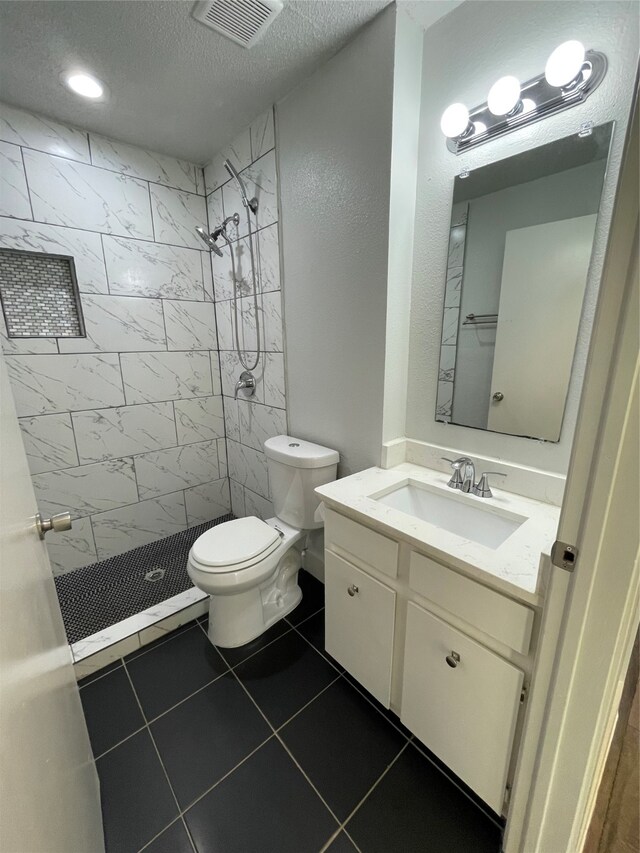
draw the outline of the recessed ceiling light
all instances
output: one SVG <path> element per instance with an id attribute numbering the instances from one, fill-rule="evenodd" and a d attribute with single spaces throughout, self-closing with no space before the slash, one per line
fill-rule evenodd
<path id="1" fill-rule="evenodd" d="M 67 87 L 80 96 L 91 99 L 97 99 L 103 96 L 105 89 L 104 85 L 96 78 L 88 74 L 79 72 L 73 72 L 66 75 L 64 79 Z"/>

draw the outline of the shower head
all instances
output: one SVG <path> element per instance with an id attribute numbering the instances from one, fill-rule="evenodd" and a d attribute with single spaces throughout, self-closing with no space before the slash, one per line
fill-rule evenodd
<path id="1" fill-rule="evenodd" d="M 216 253 L 217 255 L 222 256 L 222 252 L 220 248 L 216 245 L 215 239 L 213 235 L 206 232 L 206 230 L 199 226 L 196 226 L 195 230 L 210 250 Z"/>
<path id="2" fill-rule="evenodd" d="M 234 178 L 238 185 L 240 190 L 244 206 L 255 214 L 257 213 L 258 203 L 257 198 L 249 199 L 246 190 L 244 183 L 238 172 L 229 159 L 227 158 L 224 162 L 224 166 L 231 178 Z"/>

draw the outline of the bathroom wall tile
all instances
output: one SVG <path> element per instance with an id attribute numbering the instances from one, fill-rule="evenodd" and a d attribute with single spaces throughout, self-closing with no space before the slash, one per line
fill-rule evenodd
<path id="1" fill-rule="evenodd" d="M 241 443 L 256 450 L 263 451 L 264 442 L 269 438 L 287 433 L 286 420 L 286 413 L 283 409 L 279 409 L 247 401 L 238 401 L 238 407 Z"/>
<path id="2" fill-rule="evenodd" d="M 282 353 L 265 353 L 263 356 L 263 378 L 257 390 L 257 394 L 259 401 L 269 406 L 273 406 L 284 409 L 286 406 L 284 368 L 284 357 Z"/>
<path id="3" fill-rule="evenodd" d="M 446 381 L 438 381 L 438 387 L 436 409 L 436 416 L 438 420 L 444 420 L 450 422 L 452 415 L 453 389 L 453 383 Z"/>
<path id="4" fill-rule="evenodd" d="M 240 171 L 251 163 L 251 145 L 249 128 L 245 128 L 237 137 L 214 156 L 210 164 L 205 167 L 205 181 L 207 194 L 226 183 L 229 179 L 229 175 L 223 165 L 225 159 L 229 158 L 236 169 Z"/>
<path id="5" fill-rule="evenodd" d="M 213 303 L 178 301 L 164 300 L 163 304 L 167 346 L 169 350 L 178 350 L 187 351 L 204 349 L 209 350 L 217 349 L 215 309 Z"/>
<path id="6" fill-rule="evenodd" d="M 0 142 L 0 215 L 25 219 L 33 219 L 29 197 L 20 147 L 4 142 Z"/>
<path id="7" fill-rule="evenodd" d="M 230 481 L 231 505 L 231 512 L 238 518 L 245 517 L 246 513 L 245 506 L 244 489 L 242 485 L 231 479 Z"/>
<path id="8" fill-rule="evenodd" d="M 84 464 L 175 446 L 176 442 L 176 431 L 174 419 L 173 406 L 171 402 L 154 403 L 78 412 L 73 414 L 73 423 L 80 461 Z"/>
<path id="9" fill-rule="evenodd" d="M 202 299 L 203 277 L 200 252 L 182 247 L 165 245 L 144 241 L 107 236 L 103 237 L 106 265 L 109 282 L 109 289 L 112 294 L 146 297 L 160 297 L 193 300 Z"/>
<path id="10" fill-rule="evenodd" d="M 100 235 L 65 227 L 48 225 L 39 223 L 26 223 L 6 218 L 0 220 L 0 248 L 14 249 L 25 251 L 56 254 L 73 257 L 78 287 L 81 292 L 108 293 L 101 239 Z"/>
<path id="11" fill-rule="evenodd" d="M 199 524 L 215 519 L 232 511 L 229 490 L 229 481 L 226 477 L 218 480 L 188 489 L 184 491 L 188 526 Z"/>
<path id="12" fill-rule="evenodd" d="M 441 344 L 444 346 L 456 344 L 458 332 L 459 308 L 448 307 L 443 310 L 443 327 Z"/>
<path id="13" fill-rule="evenodd" d="M 196 185 L 196 193 L 202 195 L 206 195 L 206 189 L 204 179 L 204 171 L 202 167 L 198 166 L 194 166 L 194 170 Z"/>
<path id="14" fill-rule="evenodd" d="M 135 457 L 135 467 L 140 499 L 147 499 L 219 479 L 219 473 L 216 441 L 214 440 L 143 454 Z"/>
<path id="15" fill-rule="evenodd" d="M 442 381 L 453 382 L 454 380 L 455 369 L 456 347 L 452 346 L 442 346 L 440 350 L 439 379 Z"/>
<path id="16" fill-rule="evenodd" d="M 51 154 L 86 163 L 90 162 L 87 133 L 56 122 L 4 104 L 0 104 L 0 139 L 13 144 L 38 150 Z"/>
<path id="17" fill-rule="evenodd" d="M 36 474 L 79 465 L 79 461 L 71 421 L 71 416 L 67 413 L 60 413 L 19 419 L 19 424 L 22 431 L 22 437 L 31 473 Z"/>
<path id="18" fill-rule="evenodd" d="M 211 261 L 211 253 L 207 251 L 203 251 L 201 254 L 204 295 L 204 300 L 214 302 L 214 285 Z"/>
<path id="19" fill-rule="evenodd" d="M 228 477 L 228 465 L 226 445 L 226 438 L 218 438 L 217 441 L 218 463 L 219 467 L 219 477 Z"/>
<path id="20" fill-rule="evenodd" d="M 115 352 L 157 350 L 166 350 L 166 342 L 161 301 L 147 298 L 87 294 L 82 297 L 81 302 L 87 338 L 59 339 L 60 352 Z"/>
<path id="21" fill-rule="evenodd" d="M 113 140 L 91 133 L 90 137 L 92 165 L 104 167 L 124 174 L 189 192 L 197 192 L 195 166 L 190 163 Z"/>
<path id="22" fill-rule="evenodd" d="M 275 151 L 268 153 L 244 170 L 241 174 L 249 198 L 256 196 L 258 200 L 258 209 L 257 216 L 250 216 L 251 230 L 255 231 L 278 221 L 276 173 Z M 248 232 L 247 218 L 245 214 L 241 195 L 235 181 L 231 181 L 222 188 L 225 217 L 236 211 L 240 213 L 240 224 L 237 229 L 233 228 L 228 232 L 230 239 L 234 239 L 245 236 Z"/>
<path id="23" fill-rule="evenodd" d="M 35 219 L 48 223 L 62 225 L 124 236 L 153 239 L 148 184 L 142 181 L 91 166 L 28 150 L 23 151 Z"/>
<path id="24" fill-rule="evenodd" d="M 96 355 L 31 355 L 7 357 L 6 361 L 10 377 L 18 415 L 23 416 L 123 405 L 125 401 L 117 353 Z"/>
<path id="25" fill-rule="evenodd" d="M 450 231 L 450 236 L 448 250 L 448 267 L 458 267 L 463 266 L 464 260 L 464 251 L 466 235 L 466 226 L 453 226 Z"/>
<path id="26" fill-rule="evenodd" d="M 98 556 L 100 560 L 149 543 L 161 537 L 176 533 L 186 528 L 186 518 L 183 492 L 178 492 L 155 499 L 142 501 L 136 504 L 93 516 L 92 521 Z"/>
<path id="27" fill-rule="evenodd" d="M 264 154 L 274 148 L 275 144 L 273 107 L 270 107 L 267 111 L 257 118 L 250 126 L 251 152 L 251 158 L 253 162 Z"/>
<path id="28" fill-rule="evenodd" d="M 459 266 L 455 267 L 449 267 L 446 274 L 445 295 L 445 307 L 458 307 L 460 304 L 461 291 L 463 272 L 463 268 Z"/>
<path id="29" fill-rule="evenodd" d="M 260 291 L 265 292 L 279 290 L 281 286 L 280 273 L 280 261 L 278 227 L 278 222 L 256 232 L 254 239 L 257 244 L 257 249 L 260 261 Z"/>
<path id="30" fill-rule="evenodd" d="M 256 516 L 264 520 L 269 518 L 273 518 L 275 514 L 272 502 L 253 492 L 245 486 L 244 490 L 245 512 L 246 516 Z"/>
<path id="31" fill-rule="evenodd" d="M 275 352 L 281 352 L 283 347 L 282 336 L 281 299 L 279 290 L 264 294 L 258 294 L 258 309 L 260 320 L 260 351 Z M 251 351 L 257 349 L 257 332 L 256 327 L 254 297 L 247 297 L 239 300 L 238 313 L 240 347 L 244 350 Z M 230 348 L 235 348 L 235 328 L 233 299 L 228 304 L 226 311 L 222 307 L 222 330 L 228 340 L 229 334 L 229 326 L 232 326 L 232 342 Z"/>
<path id="32" fill-rule="evenodd" d="M 243 296 L 252 293 L 252 275 L 250 249 L 246 238 L 233 243 L 231 247 L 225 246 L 222 250 L 222 256 L 212 255 L 211 260 L 213 270 L 214 286 L 216 301 L 232 299 L 236 288 L 239 296 Z M 233 261 L 235 265 L 235 279 L 231 256 L 231 250 L 233 254 Z"/>
<path id="33" fill-rule="evenodd" d="M 240 364 L 237 354 L 233 351 L 220 351 L 219 356 L 221 375 L 222 393 L 227 397 L 234 397 L 234 389 L 240 375 L 244 368 Z"/>
<path id="34" fill-rule="evenodd" d="M 127 404 L 168 400 L 199 396 L 212 396 L 212 380 L 209 354 L 205 352 L 158 352 L 156 353 L 123 353 L 120 358 Z"/>
<path id="35" fill-rule="evenodd" d="M 224 397 L 224 411 L 225 421 L 226 437 L 235 441 L 240 442 L 241 438 L 240 432 L 238 406 L 240 404 L 232 397 Z"/>
<path id="36" fill-rule="evenodd" d="M 207 212 L 208 216 L 209 230 L 212 231 L 224 221 L 224 214 L 222 196 L 222 190 L 218 189 L 207 196 Z M 224 239 L 219 240 L 220 247 L 224 246 Z"/>
<path id="37" fill-rule="evenodd" d="M 136 502 L 138 497 L 132 459 L 125 458 L 36 475 L 32 478 L 39 509 L 43 515 L 48 516 L 59 512 L 70 511 L 73 517 L 89 515 Z"/>
<path id="38" fill-rule="evenodd" d="M 158 185 L 152 183 L 150 190 L 155 238 L 157 242 L 175 244 L 200 250 L 203 244 L 195 231 L 196 226 L 205 227 L 207 222 L 205 199 L 201 196 Z"/>
<path id="39" fill-rule="evenodd" d="M 230 477 L 265 498 L 269 499 L 269 490 L 267 464 L 266 456 L 262 453 L 233 441 L 228 441 L 227 445 Z"/>
<path id="40" fill-rule="evenodd" d="M 212 159 L 204 168 L 204 177 L 206 193 L 208 194 L 220 187 L 229 180 L 229 176 L 224 167 L 224 162 L 225 156 L 221 153 L 217 153 Z"/>
<path id="41" fill-rule="evenodd" d="M 179 400 L 174 401 L 176 426 L 177 430 L 177 444 L 182 445 L 225 437 L 223 403 L 221 396 L 211 396 L 191 399 Z"/>
<path id="42" fill-rule="evenodd" d="M 233 300 L 222 301 L 216 303 L 216 309 L 217 331 L 218 343 L 220 350 L 230 351 L 235 349 L 233 315 Z"/>
<path id="43" fill-rule="evenodd" d="M 90 518 L 85 517 L 73 520 L 71 530 L 60 533 L 47 537 L 46 542 L 49 557 L 54 575 L 61 575 L 93 563 L 97 561 L 97 554 L 93 537 Z"/>
<path id="44" fill-rule="evenodd" d="M 219 354 L 217 350 L 210 352 L 210 362 L 212 381 L 212 392 L 214 396 L 222 395 L 222 390 Z"/>

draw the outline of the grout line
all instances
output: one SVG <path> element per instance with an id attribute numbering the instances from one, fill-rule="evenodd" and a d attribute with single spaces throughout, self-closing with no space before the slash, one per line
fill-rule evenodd
<path id="1" fill-rule="evenodd" d="M 294 713 L 291 717 L 275 729 L 276 735 L 304 711 L 334 684 L 341 678 L 339 672 L 330 682 L 311 699 Z"/>
<path id="2" fill-rule="evenodd" d="M 448 774 L 444 768 L 440 766 L 428 755 L 423 751 L 421 743 L 412 738 L 412 742 L 416 750 L 451 784 L 461 792 L 471 803 L 497 826 L 504 831 L 504 826 L 495 815 L 486 810 L 466 791 L 461 787 L 457 781 Z"/>
<path id="3" fill-rule="evenodd" d="M 34 213 L 28 176 L 25 163 L 24 156 L 23 146 L 18 146 L 20 153 L 20 155 L 25 185 L 27 192 L 27 196 L 31 212 L 31 221 L 34 221 Z"/>
<path id="4" fill-rule="evenodd" d="M 94 757 L 94 761 L 98 761 L 110 753 L 124 743 L 128 741 L 136 735 L 146 730 L 147 726 L 146 721 L 141 726 L 119 741 L 115 744 Z"/>

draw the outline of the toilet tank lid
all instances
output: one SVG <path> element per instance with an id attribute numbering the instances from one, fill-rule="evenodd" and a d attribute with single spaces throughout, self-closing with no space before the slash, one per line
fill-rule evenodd
<path id="1" fill-rule="evenodd" d="M 267 439 L 264 443 L 264 449 L 267 457 L 296 468 L 308 468 L 325 467 L 339 463 L 339 453 L 334 450 L 306 441 L 285 435 L 280 435 Z"/>

